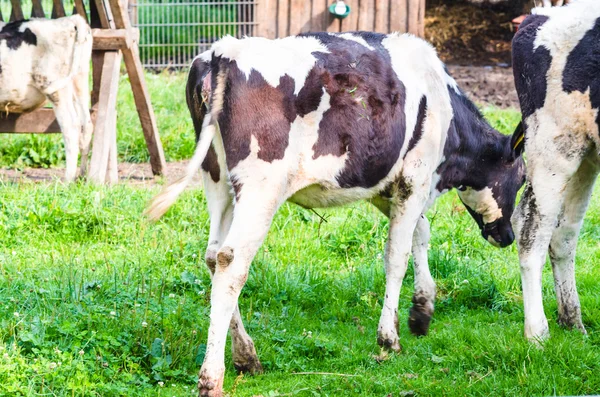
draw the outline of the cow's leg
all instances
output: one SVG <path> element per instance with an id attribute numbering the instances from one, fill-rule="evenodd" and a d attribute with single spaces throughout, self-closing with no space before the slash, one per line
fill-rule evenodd
<path id="1" fill-rule="evenodd" d="M 242 288 L 246 281 L 250 264 L 268 231 L 273 217 L 283 198 L 276 192 L 266 192 L 259 189 L 248 189 L 244 187 L 234 208 L 232 224 L 225 240 L 217 253 L 215 270 L 212 281 L 210 324 L 208 333 L 207 352 L 199 376 L 199 387 L 201 396 L 222 396 L 222 391 L 224 371 L 224 352 L 227 330 L 237 306 L 238 297 Z"/>
<path id="2" fill-rule="evenodd" d="M 73 94 L 73 88 L 71 84 L 67 84 L 67 86 L 56 92 L 48 96 L 53 105 L 56 118 L 61 129 L 63 137 L 65 150 L 66 164 L 65 181 L 70 182 L 75 179 L 77 171 L 77 164 L 79 152 L 79 139 L 81 128 L 81 124 L 74 105 Z"/>
<path id="3" fill-rule="evenodd" d="M 586 333 L 581 318 L 581 309 L 575 281 L 575 260 L 577 241 L 584 217 L 598 172 L 597 166 L 585 160 L 567 187 L 564 208 L 558 221 L 558 226 L 554 232 L 550 244 L 550 257 L 554 274 L 555 288 L 558 304 L 558 317 L 559 323 L 570 328 L 575 327 Z"/>
<path id="4" fill-rule="evenodd" d="M 401 285 L 406 272 L 414 230 L 421 214 L 427 197 L 426 190 L 421 186 L 422 193 L 415 188 L 409 197 L 403 200 L 399 198 L 392 199 L 390 210 L 389 233 L 385 251 L 386 288 L 383 307 L 379 323 L 377 340 L 379 345 L 387 349 L 401 351 L 398 334 L 398 304 Z"/>
<path id="5" fill-rule="evenodd" d="M 533 341 L 541 341 L 549 336 L 548 322 L 543 310 L 542 281 L 542 270 L 545 263 L 550 241 L 566 196 L 566 186 L 581 164 L 581 158 L 571 158 L 565 153 L 566 148 L 562 149 L 550 146 L 547 140 L 536 140 L 537 136 L 532 128 L 530 137 L 526 143 L 526 151 L 529 157 L 528 172 L 528 181 L 521 200 L 517 207 L 512 219 L 517 238 L 521 271 L 525 321 L 524 336 Z M 574 152 L 582 152 L 573 146 Z"/>
<path id="6" fill-rule="evenodd" d="M 217 253 L 230 230 L 233 213 L 233 198 L 230 193 L 229 185 L 225 181 L 226 174 L 221 175 L 219 181 L 215 182 L 208 172 L 202 171 L 210 219 L 209 244 L 206 251 L 205 260 L 211 274 L 211 279 L 217 263 Z M 262 366 L 258 358 L 252 338 L 247 333 L 243 324 L 239 309 L 237 304 L 230 322 L 230 333 L 232 340 L 232 357 L 235 369 L 241 372 L 255 374 L 262 372 Z"/>
<path id="7" fill-rule="evenodd" d="M 86 177 L 88 158 L 93 130 L 93 126 L 90 115 L 90 101 L 89 76 L 89 62 L 85 62 L 84 65 L 81 65 L 82 71 L 74 78 L 74 101 L 81 128 L 81 132 L 79 136 L 79 146 L 81 153 L 80 177 Z"/>
<path id="8" fill-rule="evenodd" d="M 416 336 L 427 335 L 434 310 L 434 304 L 436 292 L 436 286 L 429 269 L 427 253 L 430 236 L 430 225 L 424 213 L 419 219 L 414 233 L 412 249 L 414 266 L 415 287 L 412 301 L 413 305 L 410 310 L 408 323 L 410 331 Z"/>

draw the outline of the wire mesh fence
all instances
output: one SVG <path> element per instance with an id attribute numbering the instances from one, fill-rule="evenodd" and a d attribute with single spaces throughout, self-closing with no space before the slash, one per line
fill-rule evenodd
<path id="1" fill-rule="evenodd" d="M 256 25 L 255 11 L 257 0 L 202 0 L 198 1 L 182 0 L 130 0 L 129 6 L 132 23 L 140 29 L 140 55 L 145 68 L 161 70 L 166 68 L 173 69 L 188 67 L 191 61 L 195 56 L 208 49 L 212 43 L 227 34 L 238 37 L 253 35 Z"/>

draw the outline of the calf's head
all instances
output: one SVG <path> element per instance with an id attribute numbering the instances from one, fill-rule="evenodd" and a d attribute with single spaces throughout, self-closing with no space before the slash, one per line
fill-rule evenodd
<path id="1" fill-rule="evenodd" d="M 484 150 L 471 164 L 465 171 L 463 182 L 458 188 L 458 195 L 465 206 L 480 228 L 483 238 L 495 246 L 507 247 L 515 240 L 510 220 L 515 206 L 516 196 L 525 181 L 525 164 L 521 155 L 522 146 L 515 151 L 510 137 L 501 136 L 499 141 L 494 144 L 496 150 Z"/>

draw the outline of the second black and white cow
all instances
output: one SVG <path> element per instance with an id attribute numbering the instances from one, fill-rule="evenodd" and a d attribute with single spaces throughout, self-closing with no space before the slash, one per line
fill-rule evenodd
<path id="1" fill-rule="evenodd" d="M 42 106 L 48 101 L 52 103 L 56 117 L 64 138 L 66 164 L 65 181 L 71 181 L 76 177 L 78 156 L 81 149 L 81 175 L 85 173 L 87 159 L 93 128 L 89 111 L 90 94 L 89 89 L 89 74 L 92 46 L 92 36 L 90 27 L 80 15 L 53 20 L 35 19 L 27 21 L 17 21 L 6 24 L 0 23 L 0 112 L 15 113 L 30 112 Z"/>
<path id="2" fill-rule="evenodd" d="M 528 160 L 527 185 L 514 217 L 521 268 L 525 321 L 525 337 L 536 341 L 548 337 L 548 322 L 543 310 L 542 287 L 542 270 L 549 252 L 553 270 L 560 323 L 585 331 L 582 321 L 580 304 L 575 282 L 574 263 L 578 236 L 600 166 L 600 2 L 593 0 L 579 0 L 560 8 L 537 8 L 523 23 L 513 42 L 513 64 L 516 86 L 522 109 L 524 130 L 516 133 L 514 139 L 517 150 L 523 150 L 523 137 Z"/>
<path id="3" fill-rule="evenodd" d="M 156 197 L 148 211 L 150 218 L 159 218 L 174 202 L 201 165 L 211 222 L 206 259 L 212 275 L 211 313 L 207 350 L 199 381 L 200 395 L 221 396 L 224 371 L 224 350 L 228 326 L 231 332 L 234 365 L 248 373 L 262 370 L 251 337 L 245 332 L 237 305 L 238 297 L 246 280 L 250 263 L 267 233 L 276 210 L 287 200 L 308 208 L 336 206 L 367 199 L 389 217 L 389 236 L 385 252 L 386 285 L 385 298 L 378 328 L 378 343 L 388 349 L 399 351 L 397 302 L 412 246 L 415 263 L 415 294 L 408 324 L 415 334 L 427 334 L 434 303 L 435 285 L 426 263 L 430 228 L 424 213 L 438 195 L 454 187 L 480 227 L 484 238 L 496 245 L 507 246 L 514 240 L 510 220 L 517 191 L 523 183 L 524 165 L 521 158 L 514 159 L 509 138 L 490 128 L 474 105 L 462 94 L 429 44 L 410 35 L 359 33 L 309 34 L 275 40 L 225 37 L 193 62 L 188 80 L 187 99 L 198 137 L 197 149 L 189 165 L 187 175 Z"/>

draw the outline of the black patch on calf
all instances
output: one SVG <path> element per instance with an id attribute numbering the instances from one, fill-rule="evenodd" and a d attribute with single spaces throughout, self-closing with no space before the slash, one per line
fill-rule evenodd
<path id="1" fill-rule="evenodd" d="M 427 106 L 427 100 L 426 96 L 423 96 L 420 101 L 419 106 L 415 128 L 412 136 L 409 142 L 407 151 L 406 153 L 410 152 L 417 144 L 420 140 L 424 132 L 424 123 L 426 114 Z"/>
<path id="2" fill-rule="evenodd" d="M 538 109 L 543 108 L 547 92 L 547 73 L 550 67 L 552 60 L 549 50 L 545 46 L 540 46 L 534 50 L 534 44 L 537 34 L 539 28 L 548 20 L 548 16 L 536 15 L 530 15 L 525 20 L 513 39 L 512 46 L 513 71 L 515 80 L 515 84 L 519 99 L 524 120 Z"/>
<path id="3" fill-rule="evenodd" d="M 238 68 L 235 61 L 229 61 L 227 67 L 227 79 L 224 96 L 223 109 L 219 116 L 219 122 L 224 144 L 228 169 L 232 169 L 241 161 L 249 156 L 251 151 L 250 147 L 252 135 L 257 140 L 259 147 L 258 158 L 267 162 L 282 159 L 288 144 L 291 124 L 296 116 L 296 110 L 294 90 L 295 84 L 293 79 L 286 75 L 281 78 L 277 88 L 270 86 L 257 71 L 253 70 L 248 78 Z"/>
<path id="4" fill-rule="evenodd" d="M 12 50 L 17 50 L 23 43 L 31 45 L 37 45 L 37 38 L 35 34 L 27 27 L 23 32 L 19 31 L 23 23 L 28 21 L 15 21 L 7 24 L 0 30 L 0 41 L 5 41 L 8 48 Z"/>
<path id="5" fill-rule="evenodd" d="M 563 90 L 568 93 L 575 91 L 585 93 L 589 88 L 592 107 L 596 109 L 600 109 L 600 17 L 592 29 L 588 31 L 571 52 L 568 57 L 563 73 Z M 600 112 L 598 112 L 596 121 L 600 129 Z"/>
<path id="6" fill-rule="evenodd" d="M 211 71 L 210 63 L 205 62 L 197 57 L 193 62 L 190 68 L 186 88 L 186 101 L 194 126 L 196 138 L 196 143 L 199 141 L 205 115 L 207 111 L 207 107 L 202 98 L 202 92 L 204 79 L 208 76 Z M 206 172 L 210 173 L 211 178 L 215 183 L 220 181 L 220 169 L 216 152 L 212 143 L 202 164 L 202 169 Z"/>
<path id="7" fill-rule="evenodd" d="M 378 48 L 371 50 L 359 43 L 325 33 L 304 35 L 319 38 L 328 48 L 330 53 L 313 53 L 318 59 L 317 66 L 321 71 L 321 80 L 330 98 L 330 108 L 324 114 L 319 127 L 319 137 L 313 148 L 315 158 L 326 155 L 342 156 L 348 154 L 345 167 L 337 178 L 339 185 L 344 188 L 357 187 L 369 188 L 374 186 L 386 176 L 398 159 L 405 139 L 405 88 L 393 70 L 388 52 L 377 43 L 382 35 L 355 33 Z"/>

